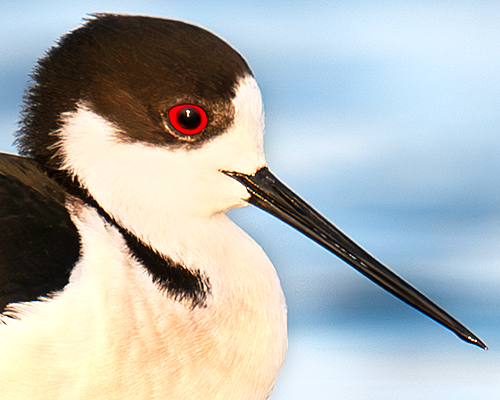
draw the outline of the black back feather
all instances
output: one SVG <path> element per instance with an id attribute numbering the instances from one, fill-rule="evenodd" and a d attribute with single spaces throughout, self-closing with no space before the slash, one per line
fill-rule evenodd
<path id="1" fill-rule="evenodd" d="M 79 256 L 79 235 L 65 207 L 65 192 L 41 170 L 37 163 L 28 158 L 0 153 L 0 312 L 11 302 L 36 300 L 40 296 L 62 289 L 68 282 L 70 273 Z"/>

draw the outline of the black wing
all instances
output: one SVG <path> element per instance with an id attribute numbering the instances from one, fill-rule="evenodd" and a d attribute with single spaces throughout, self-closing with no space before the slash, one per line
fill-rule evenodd
<path id="1" fill-rule="evenodd" d="M 41 171 L 34 160 L 24 157 L 4 153 L 0 153 L 0 313 L 4 311 L 6 305 L 15 302 L 36 300 L 40 296 L 62 289 L 68 282 L 70 272 L 79 256 L 79 236 L 76 228 L 72 222 L 65 206 L 66 193 L 58 184 Z"/>

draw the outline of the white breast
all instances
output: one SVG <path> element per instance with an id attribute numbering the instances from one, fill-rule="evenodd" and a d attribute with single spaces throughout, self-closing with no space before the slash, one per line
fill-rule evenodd
<path id="1" fill-rule="evenodd" d="M 72 273 L 70 284 L 59 294 L 52 299 L 18 307 L 19 319 L 5 319 L 0 329 L 0 399 L 176 399 L 265 399 L 270 393 L 286 352 L 286 312 L 283 295 L 275 271 L 260 247 L 224 215 L 219 215 L 201 225 L 199 220 L 192 259 L 183 261 L 205 272 L 210 279 L 211 294 L 205 307 L 192 308 L 174 301 L 165 293 L 159 292 L 145 271 L 130 255 L 118 231 L 103 221 L 95 211 L 85 206 L 75 206 L 73 217 L 82 235 L 84 257 Z"/>

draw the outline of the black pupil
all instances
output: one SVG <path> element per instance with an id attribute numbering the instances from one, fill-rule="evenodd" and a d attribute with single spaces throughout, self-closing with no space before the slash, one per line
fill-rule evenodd
<path id="1" fill-rule="evenodd" d="M 196 109 L 189 107 L 185 107 L 179 111 L 177 116 L 179 125 L 185 129 L 191 130 L 196 129 L 200 125 L 201 121 L 201 117 L 199 113 Z"/>

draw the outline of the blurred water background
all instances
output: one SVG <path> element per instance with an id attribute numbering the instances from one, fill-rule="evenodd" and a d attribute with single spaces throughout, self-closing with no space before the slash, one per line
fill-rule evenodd
<path id="1" fill-rule="evenodd" d="M 500 3 L 496 1 L 311 1 L 97 1 L 0 1 L 0 150 L 14 152 L 11 144 L 28 78 L 35 61 L 65 32 L 78 26 L 87 13 L 112 12 L 154 15 L 184 20 L 206 27 L 228 41 L 246 57 L 256 75 L 264 97 L 267 121 L 266 150 L 271 170 L 357 242 L 465 323 L 491 347 L 487 353 L 463 343 L 443 328 L 393 298 L 308 239 L 255 208 L 232 211 L 230 215 L 264 247 L 279 271 L 289 308 L 289 354 L 271 400 L 316 399 L 476 399 L 500 399 Z"/>

